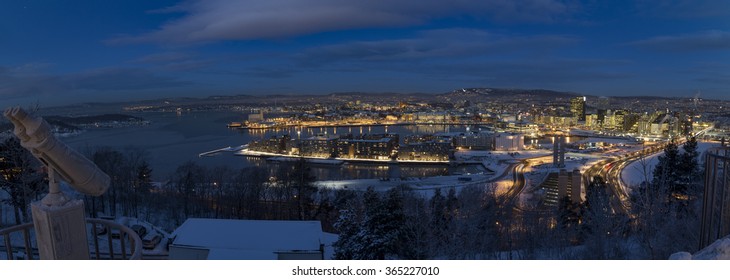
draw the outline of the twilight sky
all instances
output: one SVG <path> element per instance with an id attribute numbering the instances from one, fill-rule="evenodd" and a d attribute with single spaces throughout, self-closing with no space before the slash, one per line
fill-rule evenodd
<path id="1" fill-rule="evenodd" d="M 321 94 L 346 91 L 439 93 L 465 87 L 540 88 L 609 96 L 642 95 L 692 97 L 698 90 L 704 98 L 730 99 L 730 0 L 627 1 L 519 0 L 193 0 L 108 0 L 13 0 L 0 3 L 0 106 L 25 105 L 37 101 L 46 106 L 85 102 L 103 102 L 179 96 L 201 97 L 224 94 Z"/>

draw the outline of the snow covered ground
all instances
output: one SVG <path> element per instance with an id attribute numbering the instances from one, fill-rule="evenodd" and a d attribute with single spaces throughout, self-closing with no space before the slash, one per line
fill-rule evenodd
<path id="1" fill-rule="evenodd" d="M 687 252 L 679 252 L 671 255 L 669 259 L 672 260 L 730 260 L 730 235 L 723 238 L 718 240 L 717 240 L 707 247 L 704 248 L 694 254 L 691 254 Z"/>
<path id="2" fill-rule="evenodd" d="M 638 160 L 631 163 L 622 170 L 621 179 L 626 186 L 630 188 L 641 184 L 644 180 L 644 178 L 652 179 L 653 175 L 653 171 L 658 161 L 658 156 L 663 154 L 663 152 L 647 157 L 644 161 Z M 720 146 L 719 142 L 698 142 L 698 153 L 701 155 L 698 159 L 701 166 L 704 159 L 703 154 L 710 148 Z M 644 165 L 646 165 L 646 178 L 644 175 Z M 681 145 L 680 147 L 680 153 L 682 150 Z"/>
<path id="3" fill-rule="evenodd" d="M 365 191 L 368 187 L 372 187 L 377 191 L 386 191 L 394 187 L 401 185 L 408 185 L 416 191 L 427 196 L 432 194 L 435 189 L 446 188 L 455 188 L 460 189 L 466 186 L 480 186 L 497 187 L 497 193 L 503 193 L 512 187 L 512 171 L 508 172 L 504 179 L 496 182 L 492 182 L 498 177 L 502 175 L 511 164 L 519 163 L 522 159 L 531 159 L 548 155 L 552 152 L 545 150 L 533 150 L 529 151 L 505 152 L 499 151 L 457 151 L 454 156 L 458 160 L 479 163 L 486 168 L 493 171 L 493 173 L 479 174 L 470 174 L 416 178 L 395 178 L 387 180 L 375 179 L 361 179 L 326 181 L 318 181 L 317 183 L 320 187 L 336 189 L 343 189 Z"/>
<path id="4" fill-rule="evenodd" d="M 396 178 L 387 180 L 375 179 L 357 179 L 351 180 L 319 181 L 315 183 L 321 187 L 335 189 L 343 189 L 360 191 L 364 191 L 371 186 L 375 191 L 384 192 L 401 185 L 407 185 L 417 192 L 430 197 L 436 189 L 453 188 L 460 189 L 465 186 L 476 185 L 483 186 L 490 183 L 486 182 L 492 177 L 490 175 L 480 174 L 473 174 L 469 175 L 438 176 L 421 178 L 408 178 L 400 179 Z"/>
<path id="5" fill-rule="evenodd" d="M 513 160 L 517 159 L 517 160 L 537 157 L 549 155 L 553 152 L 546 150 L 535 150 L 513 151 L 488 151 L 466 150 L 462 150 L 454 152 L 454 157 L 458 160 L 463 160 L 470 161 L 474 160 L 479 161 L 485 160 L 498 161 Z"/>
<path id="6" fill-rule="evenodd" d="M 664 152 L 652 155 L 641 160 L 637 160 L 631 163 L 623 169 L 621 175 L 621 179 L 625 186 L 631 188 L 639 185 L 647 179 L 651 180 L 653 175 L 653 171 L 658 162 L 658 157 Z"/>

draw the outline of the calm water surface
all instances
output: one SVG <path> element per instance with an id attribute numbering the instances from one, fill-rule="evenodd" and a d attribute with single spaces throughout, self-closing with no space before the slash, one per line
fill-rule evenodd
<path id="1" fill-rule="evenodd" d="M 133 127 L 93 130 L 74 136 L 62 140 L 80 151 L 87 151 L 96 147 L 111 147 L 121 151 L 132 148 L 145 150 L 153 170 L 154 180 L 165 180 L 180 165 L 188 161 L 193 161 L 207 167 L 212 167 L 224 165 L 234 169 L 255 166 L 271 169 L 278 168 L 278 164 L 267 162 L 260 158 L 253 157 L 235 156 L 231 153 L 224 153 L 211 157 L 198 157 L 199 153 L 230 146 L 237 146 L 276 135 L 288 134 L 297 137 L 297 128 L 269 130 L 228 129 L 225 124 L 234 121 L 242 121 L 248 114 L 232 112 L 195 112 L 178 115 L 172 111 L 168 113 L 136 113 L 135 115 L 151 121 L 151 125 Z M 330 180 L 399 177 L 425 177 L 451 174 L 455 172 L 464 173 L 476 173 L 484 170 L 478 166 L 467 166 L 451 167 L 444 165 L 345 164 L 338 166 L 312 165 L 312 173 L 320 180 Z M 428 125 L 408 125 L 406 126 L 368 126 L 317 128 L 308 128 L 301 131 L 301 138 L 324 133 L 332 135 L 351 133 L 401 133 L 401 140 L 407 134 L 423 134 L 445 132 L 463 132 L 467 130 L 466 126 Z M 551 143 L 550 138 L 535 140 L 542 144 Z M 480 128 L 470 127 L 472 131 Z"/>
<path id="2" fill-rule="evenodd" d="M 225 125 L 232 121 L 240 121 L 245 118 L 246 114 L 231 112 L 196 112 L 179 115 L 172 113 L 138 113 L 134 115 L 144 118 L 152 122 L 148 126 L 93 130 L 74 136 L 62 139 L 68 144 L 81 151 L 87 151 L 96 147 L 111 147 L 122 151 L 132 148 L 142 149 L 146 151 L 153 170 L 153 177 L 157 180 L 163 180 L 173 172 L 176 167 L 187 161 L 193 161 L 205 166 L 212 167 L 222 165 L 235 169 L 253 166 L 258 166 L 271 169 L 277 168 L 278 164 L 253 157 L 235 156 L 231 153 L 223 153 L 213 157 L 198 157 L 199 153 L 229 146 L 238 146 L 254 140 L 264 139 L 273 135 L 289 134 L 296 138 L 297 129 L 263 130 L 229 129 Z M 449 174 L 453 172 L 478 172 L 483 170 L 475 166 L 449 167 L 445 165 L 409 165 L 369 164 L 347 164 L 339 166 L 312 166 L 312 173 L 320 180 L 355 179 L 364 178 L 381 178 L 394 176 L 423 177 Z M 300 132 L 302 138 L 322 133 L 334 135 L 349 133 L 380 133 L 389 132 L 403 135 L 416 133 L 459 132 L 467 131 L 465 126 L 423 125 L 413 126 L 374 126 L 319 128 L 305 129 Z"/>

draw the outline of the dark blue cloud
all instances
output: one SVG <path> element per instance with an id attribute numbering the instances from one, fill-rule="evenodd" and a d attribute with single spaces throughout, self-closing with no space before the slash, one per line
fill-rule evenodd
<path id="1" fill-rule="evenodd" d="M 451 29 L 425 30 L 413 37 L 396 39 L 348 42 L 324 46 L 314 47 L 305 50 L 296 57 L 305 65 L 315 65 L 347 60 L 368 61 L 377 63 L 398 60 L 419 60 L 433 58 L 495 56 L 522 51 L 531 52 L 542 52 L 559 47 L 575 43 L 580 40 L 570 36 L 556 35 L 508 36 L 475 29 L 455 28 Z"/>
<path id="2" fill-rule="evenodd" d="M 730 2 L 725 0 L 665 0 L 661 1 L 649 0 L 640 0 L 635 3 L 637 12 L 642 16 L 653 16 L 658 18 L 699 19 L 711 17 L 726 17 L 730 16 Z"/>
<path id="3" fill-rule="evenodd" d="M 412 26 L 423 24 L 432 19 L 453 16 L 469 16 L 500 21 L 535 22 L 551 22 L 563 18 L 572 13 L 571 1 L 549 0 L 468 0 L 434 1 L 407 0 L 397 1 L 321 0 L 302 1 L 296 0 L 273 1 L 265 0 L 241 1 L 218 0 L 193 0 L 157 12 L 185 13 L 182 17 L 170 21 L 160 26 L 158 30 L 140 35 L 133 34 L 110 39 L 109 43 L 185 43 L 208 42 L 227 40 L 247 40 L 289 37 L 339 30 Z"/>
<path id="4" fill-rule="evenodd" d="M 1 52 L 8 55 L 0 57 L 0 102 L 25 98 L 54 97 L 60 103 L 130 99 L 155 94 L 198 96 L 227 93 L 326 93 L 336 91 L 361 91 L 444 92 L 454 88 L 486 86 L 546 88 L 604 95 L 683 95 L 701 90 L 704 96 L 727 96 L 728 65 L 699 64 L 705 62 L 730 61 L 730 1 L 689 1 L 469 0 L 434 1 L 414 0 L 387 1 L 331 0 L 230 1 L 218 0 L 103 1 L 83 0 L 65 2 L 28 0 L 7 2 L 0 11 Z"/>
<path id="5" fill-rule="evenodd" d="M 135 68 L 104 68 L 74 73 L 60 74 L 28 69 L 28 65 L 12 68 L 0 67 L 0 100 L 6 100 L 22 98 L 48 98 L 57 100 L 80 93 L 97 93 L 101 95 L 122 92 L 177 88 L 192 84 L 190 82 L 167 76 L 155 74 L 145 69 Z"/>
<path id="6" fill-rule="evenodd" d="M 730 51 L 730 32 L 719 30 L 709 30 L 690 34 L 686 34 L 663 36 L 657 36 L 632 42 L 625 44 L 629 46 L 635 46 L 650 50 L 661 51 L 686 52 L 715 51 L 717 50 Z"/>

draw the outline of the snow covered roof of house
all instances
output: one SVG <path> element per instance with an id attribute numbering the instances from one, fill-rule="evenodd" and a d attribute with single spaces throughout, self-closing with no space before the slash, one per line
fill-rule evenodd
<path id="1" fill-rule="evenodd" d="M 245 250 L 227 249 L 216 248 L 210 249 L 207 256 L 207 260 L 273 260 L 277 259 L 277 255 L 273 252 L 269 251 L 257 250 Z"/>
<path id="2" fill-rule="evenodd" d="M 286 221 L 252 220 L 207 219 L 189 218 L 172 234 L 176 236 L 173 245 L 181 246 L 198 247 L 211 249 L 211 254 L 218 252 L 228 255 L 234 251 L 265 252 L 270 253 L 284 251 L 313 251 L 320 250 L 322 231 L 320 221 Z"/>

